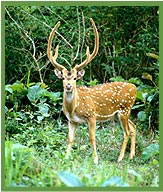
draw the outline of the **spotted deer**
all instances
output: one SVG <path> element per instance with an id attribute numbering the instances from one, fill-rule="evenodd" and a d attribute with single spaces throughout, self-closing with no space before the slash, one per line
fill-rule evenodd
<path id="1" fill-rule="evenodd" d="M 98 156 L 96 150 L 95 134 L 96 126 L 97 121 L 104 122 L 117 115 L 124 132 L 124 139 L 118 161 L 121 161 L 124 157 L 125 152 L 129 137 L 131 137 L 130 159 L 132 159 L 135 155 L 136 126 L 134 124 L 129 118 L 130 112 L 135 100 L 136 94 L 136 89 L 135 85 L 130 83 L 124 82 L 114 82 L 106 83 L 99 85 L 91 87 L 82 86 L 76 87 L 76 81 L 82 77 L 85 73 L 83 69 L 96 55 L 98 53 L 99 45 L 99 37 L 97 29 L 95 24 L 92 18 L 90 20 L 92 24 L 95 36 L 94 49 L 92 53 L 89 52 L 89 47 L 87 47 L 86 52 L 86 59 L 80 64 L 75 65 L 75 67 L 69 71 L 63 66 L 57 63 L 58 51 L 59 46 L 57 45 L 55 49 L 55 54 L 51 51 L 52 41 L 54 35 L 60 24 L 59 21 L 52 30 L 49 36 L 48 44 L 47 49 L 47 54 L 50 61 L 55 67 L 55 75 L 59 78 L 63 80 L 63 86 L 64 90 L 63 99 L 63 111 L 68 120 L 69 133 L 68 134 L 68 145 L 66 154 L 66 158 L 68 158 L 70 154 L 70 151 L 75 134 L 76 128 L 79 123 L 88 123 L 89 127 L 89 135 L 92 148 L 93 149 L 94 163 L 98 164 Z"/>

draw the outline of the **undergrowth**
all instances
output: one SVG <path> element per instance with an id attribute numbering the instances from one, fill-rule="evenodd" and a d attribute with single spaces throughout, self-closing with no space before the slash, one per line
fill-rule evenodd
<path id="1" fill-rule="evenodd" d="M 158 134 L 153 137 L 153 134 L 145 135 L 141 131 L 137 130 L 136 156 L 134 160 L 129 160 L 129 145 L 128 147 L 123 161 L 117 164 L 117 159 L 120 152 L 123 139 L 123 133 L 120 127 L 116 122 L 112 121 L 106 124 L 98 124 L 96 133 L 97 143 L 97 147 L 99 158 L 99 164 L 97 165 L 93 164 L 92 151 L 89 141 L 88 131 L 88 127 L 84 125 L 80 125 L 77 130 L 76 136 L 73 145 L 70 158 L 67 160 L 64 158 L 67 144 L 67 138 L 68 130 L 67 126 L 60 121 L 42 121 L 41 124 L 30 122 L 23 124 L 18 123 L 15 128 L 21 129 L 22 134 L 15 134 L 7 136 L 5 144 L 5 185 L 9 187 L 29 187 L 33 186 L 40 187 L 62 187 L 66 186 L 81 187 L 159 187 L 159 155 Z M 7 121 L 5 125 L 10 126 Z"/>

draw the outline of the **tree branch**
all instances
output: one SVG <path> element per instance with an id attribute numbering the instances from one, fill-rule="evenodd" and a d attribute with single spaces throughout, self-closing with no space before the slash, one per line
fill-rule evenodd
<path id="1" fill-rule="evenodd" d="M 79 15 L 78 8 L 77 6 L 77 11 L 78 25 L 78 32 L 79 30 L 78 34 L 79 32 L 78 39 L 78 46 L 75 58 L 73 60 L 74 62 L 77 58 L 79 53 L 80 47 L 80 37 L 81 39 L 80 30 L 80 20 Z"/>

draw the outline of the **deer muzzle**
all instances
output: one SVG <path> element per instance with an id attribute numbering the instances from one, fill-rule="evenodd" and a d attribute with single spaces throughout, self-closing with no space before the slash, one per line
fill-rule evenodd
<path id="1" fill-rule="evenodd" d="M 65 87 L 67 93 L 68 92 L 72 92 L 73 88 L 71 84 L 69 83 L 67 83 Z"/>

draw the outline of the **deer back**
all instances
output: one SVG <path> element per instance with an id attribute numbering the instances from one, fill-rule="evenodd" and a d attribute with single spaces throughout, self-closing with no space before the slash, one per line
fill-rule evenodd
<path id="1" fill-rule="evenodd" d="M 135 85 L 129 83 L 123 82 L 111 82 L 113 83 L 108 83 L 91 87 L 82 86 L 77 88 L 78 95 L 78 99 L 76 107 L 74 111 L 74 113 L 82 119 L 85 120 L 88 118 L 95 118 L 100 121 L 105 121 L 109 119 L 117 113 L 119 112 L 124 114 L 125 115 L 129 116 L 132 106 L 135 100 L 136 94 L 136 89 Z"/>

